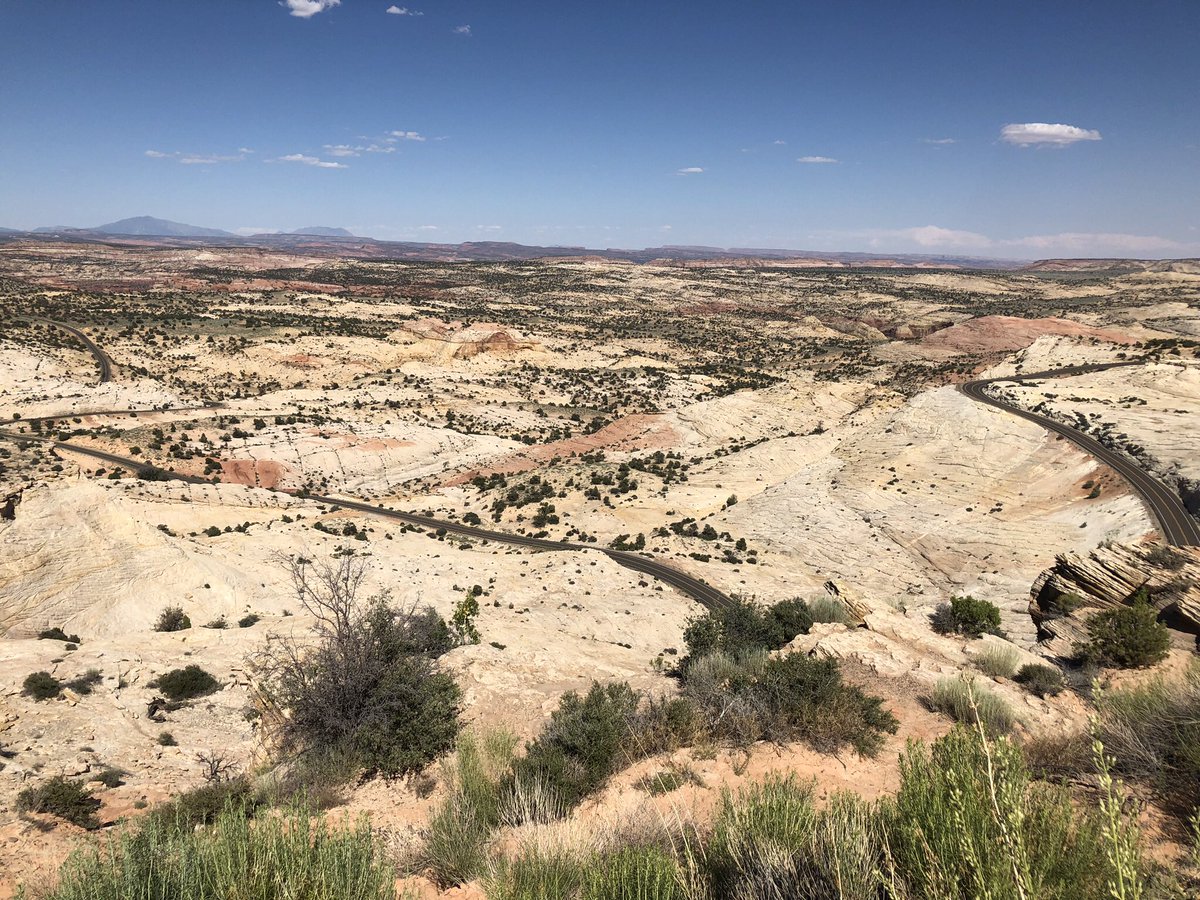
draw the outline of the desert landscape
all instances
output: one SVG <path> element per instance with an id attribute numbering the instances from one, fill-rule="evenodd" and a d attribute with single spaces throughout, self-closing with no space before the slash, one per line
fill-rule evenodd
<path id="1" fill-rule="evenodd" d="M 1186 680 L 1200 627 L 1196 509 L 1200 508 L 1200 262 L 1058 261 L 992 270 L 899 260 L 623 259 L 592 255 L 464 259 L 356 254 L 344 246 L 7 235 L 0 249 L 0 893 L 49 880 L 74 847 L 200 789 L 290 784 L 291 713 L 279 706 L 277 647 L 319 647 L 328 625 L 299 572 L 322 573 L 398 611 L 431 610 L 454 634 L 435 666 L 457 686 L 462 733 L 535 742 L 569 692 L 622 683 L 644 698 L 690 697 L 699 621 L 747 609 L 802 608 L 802 623 L 769 649 L 776 659 L 837 660 L 842 677 L 889 711 L 867 743 L 806 739 L 804 729 L 711 733 L 634 753 L 561 816 L 516 819 L 486 837 L 492 855 L 531 842 L 598 841 L 625 820 L 707 822 L 727 791 L 782 773 L 814 780 L 821 799 L 848 789 L 869 802 L 897 792 L 906 742 L 936 740 L 970 717 L 944 698 L 957 683 L 1005 709 L 1009 729 L 1031 748 L 1086 731 L 1097 710 L 1092 681 L 1126 689 L 1162 674 Z M 398 866 L 400 888 L 422 896 L 497 896 L 481 869 L 456 876 L 422 855 L 461 774 L 437 751 L 426 760 L 318 780 L 331 816 L 367 814 Z M 1151 669 L 1076 659 L 1093 616 L 1131 604 L 1140 590 L 1167 638 Z M 1135 782 L 1148 857 L 1176 869 L 1186 892 L 1188 829 L 1152 784 Z M 29 805 L 29 790 L 57 778 L 84 787 L 95 814 L 74 824 Z M 974 630 L 946 618 L 961 597 L 998 612 L 996 623 Z M 193 698 L 172 699 L 170 676 L 197 665 L 212 683 Z M 1058 687 L 1032 690 L 1015 672 L 1048 667 Z"/>

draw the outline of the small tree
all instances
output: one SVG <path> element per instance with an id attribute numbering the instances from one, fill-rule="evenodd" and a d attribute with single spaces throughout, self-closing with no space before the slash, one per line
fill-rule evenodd
<path id="1" fill-rule="evenodd" d="M 1133 597 L 1130 604 L 1108 609 L 1093 615 L 1087 622 L 1089 641 L 1076 644 L 1076 653 L 1079 658 L 1118 668 L 1141 668 L 1156 664 L 1166 658 L 1170 645 L 1170 631 L 1157 620 L 1157 611 L 1150 605 L 1147 591 L 1143 587 Z"/>
<path id="2" fill-rule="evenodd" d="M 161 612 L 154 626 L 154 630 L 158 632 L 174 632 L 192 628 L 190 619 L 184 612 L 182 608 L 178 605 L 165 607 Z"/>
<path id="3" fill-rule="evenodd" d="M 451 621 L 451 628 L 459 644 L 479 644 L 481 639 L 480 634 L 475 624 L 475 620 L 479 612 L 479 605 L 477 597 L 473 590 L 468 590 L 455 607 Z"/>
<path id="4" fill-rule="evenodd" d="M 366 570 L 364 561 L 344 556 L 334 565 L 294 559 L 286 563 L 299 601 L 316 621 L 317 645 L 300 644 L 292 640 L 273 639 L 263 660 L 265 699 L 281 709 L 277 721 L 282 747 L 287 752 L 337 754 L 369 773 L 393 776 L 418 770 L 451 747 L 459 729 L 460 690 L 449 675 L 437 672 L 434 661 L 454 644 L 448 627 L 433 610 L 397 609 L 389 605 L 386 593 L 359 601 Z"/>

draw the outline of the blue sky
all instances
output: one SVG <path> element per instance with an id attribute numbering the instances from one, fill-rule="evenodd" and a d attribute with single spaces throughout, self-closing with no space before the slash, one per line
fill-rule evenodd
<path id="1" fill-rule="evenodd" d="M 965 0 L 631 3 L 330 0 L 0 0 L 0 226 L 92 225 L 142 213 L 231 230 L 288 230 L 307 225 L 338 225 L 364 235 L 401 240 L 498 240 L 603 247 L 673 244 L 958 253 L 1025 258 L 1052 255 L 1200 255 L 1200 4 L 1194 0 Z"/>

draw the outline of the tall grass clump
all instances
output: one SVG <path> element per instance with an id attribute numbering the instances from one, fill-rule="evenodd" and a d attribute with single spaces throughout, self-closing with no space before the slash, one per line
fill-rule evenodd
<path id="1" fill-rule="evenodd" d="M 684 896 L 680 865 L 671 854 L 658 847 L 625 846 L 611 852 L 599 855 L 590 861 L 584 869 L 579 900 L 683 900 Z"/>
<path id="2" fill-rule="evenodd" d="M 1098 714 L 1094 729 L 1098 738 L 1115 759 L 1114 769 L 1118 774 L 1152 785 L 1171 812 L 1185 821 L 1200 804 L 1200 661 L 1193 661 L 1183 676 L 1170 679 L 1159 677 L 1139 686 L 1097 693 L 1096 700 Z"/>
<path id="3" fill-rule="evenodd" d="M 839 599 L 826 595 L 819 595 L 806 601 L 807 608 L 813 623 L 832 623 L 848 625 L 852 623 L 852 617 L 846 605 Z"/>
<path id="4" fill-rule="evenodd" d="M 989 643 L 976 654 L 973 660 L 976 667 L 985 674 L 992 677 L 1011 678 L 1016 672 L 1021 656 L 1017 648 L 1005 643 Z"/>
<path id="5" fill-rule="evenodd" d="M 395 874 L 365 821 L 330 827 L 322 818 L 314 822 L 303 808 L 278 816 L 252 822 L 235 810 L 224 811 L 207 830 L 180 830 L 152 817 L 125 830 L 105 844 L 79 851 L 64 864 L 56 887 L 40 895 L 43 900 L 209 900 L 223 897 L 245 900 L 395 900 Z"/>
<path id="6" fill-rule="evenodd" d="M 958 676 L 950 676 L 937 681 L 931 700 L 933 709 L 951 716 L 955 721 L 969 725 L 980 723 L 992 734 L 1010 732 L 1016 720 L 1015 714 L 1005 700 L 989 689 L 971 679 Z"/>
<path id="7" fill-rule="evenodd" d="M 460 738 L 455 758 L 444 766 L 447 795 L 434 812 L 426 829 L 420 861 L 435 882 L 444 887 L 461 884 L 481 874 L 486 869 L 488 844 L 502 817 L 500 785 L 512 761 L 517 739 L 508 732 L 496 731 L 479 736 L 466 733 Z"/>
<path id="8" fill-rule="evenodd" d="M 1075 810 L 1066 790 L 1043 784 L 1033 786 L 1020 749 L 1007 738 L 989 739 L 980 725 L 971 731 L 959 727 L 932 745 L 911 744 L 901 759 L 901 788 L 894 799 L 882 802 L 880 812 L 888 838 L 887 877 L 903 897 L 941 897 L 1052 898 L 1076 900 L 1105 896 L 1112 869 L 1105 852 L 1102 822 L 1093 810 Z"/>
<path id="9" fill-rule="evenodd" d="M 484 881 L 485 894 L 488 900 L 575 900 L 583 882 L 586 860 L 580 852 L 569 848 L 546 849 L 529 847 L 513 857 L 501 860 Z"/>
<path id="10" fill-rule="evenodd" d="M 691 855 L 693 866 L 701 871 L 698 880 L 713 898 L 841 897 L 850 900 L 868 900 L 879 896 L 882 844 L 871 805 L 852 795 L 836 795 L 824 810 L 815 809 L 812 784 L 789 776 L 768 778 L 735 794 L 724 793 L 708 845 Z"/>

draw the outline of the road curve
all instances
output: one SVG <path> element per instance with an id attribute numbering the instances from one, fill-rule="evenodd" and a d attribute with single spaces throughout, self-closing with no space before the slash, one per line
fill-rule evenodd
<path id="1" fill-rule="evenodd" d="M 557 541 L 496 531 L 393 509 L 353 499 L 307 494 L 305 499 L 374 516 L 400 521 L 436 531 L 440 529 L 471 538 L 548 551 L 563 551 L 567 550 L 600 552 L 625 568 L 650 576 L 674 588 L 709 609 L 717 609 L 734 604 L 731 597 L 704 581 L 650 557 L 589 544 Z M 157 471 L 169 479 L 199 485 L 213 483 L 203 477 L 166 471 L 145 462 L 41 435 L 15 433 L 0 428 L 0 440 L 19 442 L 34 441 L 50 445 L 61 450 L 86 456 L 137 473 Z M 116 414 L 160 412 L 162 410 L 124 410 Z"/>
<path id="2" fill-rule="evenodd" d="M 1135 462 L 1073 427 L 1014 405 L 987 393 L 989 387 L 1000 382 L 1020 382 L 1076 375 L 1141 364 L 1134 362 L 1082 365 L 1046 371 L 978 380 L 959 385 L 959 390 L 969 398 L 1031 421 L 1069 440 L 1118 473 L 1140 497 L 1156 522 L 1165 541 L 1174 546 L 1200 546 L 1200 525 L 1189 513 L 1176 493 L 1150 475 Z"/>
<path id="3" fill-rule="evenodd" d="M 99 383 L 103 384 L 112 381 L 112 361 L 94 341 L 80 329 L 67 324 L 46 319 L 37 319 L 32 321 L 39 321 L 59 328 L 69 333 L 82 342 L 95 359 L 99 367 Z"/>

